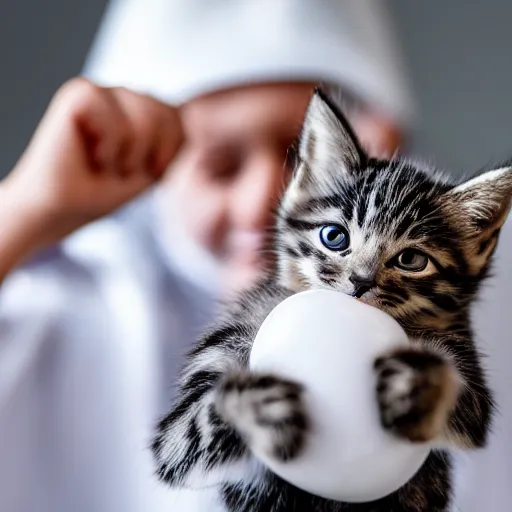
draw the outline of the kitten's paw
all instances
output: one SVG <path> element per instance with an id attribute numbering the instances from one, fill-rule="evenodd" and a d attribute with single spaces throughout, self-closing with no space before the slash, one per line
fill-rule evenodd
<path id="1" fill-rule="evenodd" d="M 402 349 L 377 359 L 375 363 L 375 369 L 377 373 L 377 394 L 382 425 L 394 433 L 411 441 L 418 442 L 430 441 L 442 435 L 446 428 L 457 399 L 460 386 L 459 376 L 455 368 L 441 357 L 430 352 L 410 349 Z"/>
<path id="2" fill-rule="evenodd" d="M 298 384 L 272 375 L 247 372 L 242 372 L 229 375 L 221 382 L 216 391 L 215 402 L 216 411 L 222 419 L 235 428 L 245 439 L 249 447 L 257 453 L 265 453 L 282 461 L 290 460 L 297 455 L 304 444 L 309 425 L 308 419 L 302 399 L 302 387 Z"/>

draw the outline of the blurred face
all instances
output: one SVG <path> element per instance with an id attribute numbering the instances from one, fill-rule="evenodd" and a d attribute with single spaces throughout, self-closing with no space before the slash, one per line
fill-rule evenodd
<path id="1" fill-rule="evenodd" d="M 212 255 L 221 273 L 221 280 L 229 290 L 250 285 L 261 273 L 263 267 L 269 263 L 262 250 L 266 245 L 269 230 L 273 225 L 273 212 L 288 180 L 290 170 L 285 167 L 286 151 L 298 135 L 315 83 L 279 83 L 247 86 L 221 91 L 194 99 L 182 108 L 186 143 L 163 186 L 172 188 L 173 223 L 178 213 L 180 226 L 194 243 Z M 363 145 L 375 156 L 386 156 L 395 151 L 399 143 L 399 133 L 389 121 L 374 112 L 361 111 L 350 118 Z"/>
<path id="2" fill-rule="evenodd" d="M 261 254 L 272 219 L 272 213 L 287 181 L 288 171 L 284 165 L 287 149 L 299 133 L 305 111 L 314 85 L 293 83 L 252 86 L 228 90 L 195 99 L 183 107 L 183 119 L 187 142 L 180 156 L 175 163 L 166 185 L 173 188 L 173 196 L 182 225 L 195 242 L 210 252 L 225 271 L 229 287 L 237 288 L 250 284 L 261 272 L 265 259 Z"/>

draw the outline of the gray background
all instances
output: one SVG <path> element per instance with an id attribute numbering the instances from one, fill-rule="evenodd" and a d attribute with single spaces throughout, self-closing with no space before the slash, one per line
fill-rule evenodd
<path id="1" fill-rule="evenodd" d="M 427 2 L 404 0 L 389 0 L 390 5 L 405 52 L 406 61 L 419 108 L 419 123 L 413 134 L 415 152 L 454 172 L 471 172 L 488 163 L 512 156 L 512 67 L 510 63 L 512 2 L 505 0 L 489 0 L 485 2 L 469 2 L 465 0 L 431 0 Z M 0 176 L 8 172 L 21 153 L 53 93 L 60 84 L 80 71 L 105 6 L 105 0 L 0 0 Z"/>

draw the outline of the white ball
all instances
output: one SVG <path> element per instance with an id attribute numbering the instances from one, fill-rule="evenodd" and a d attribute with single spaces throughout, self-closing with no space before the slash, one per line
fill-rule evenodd
<path id="1" fill-rule="evenodd" d="M 277 461 L 262 452 L 254 454 L 275 473 L 290 483 L 310 493 L 329 499 L 348 502 L 368 502 L 384 497 L 404 485 L 417 471 L 425 460 L 430 450 L 428 444 L 413 444 L 392 436 L 381 427 L 376 397 L 376 378 L 373 367 L 376 357 L 395 347 L 407 346 L 409 342 L 405 332 L 393 318 L 381 311 L 339 292 L 318 290 L 297 294 L 284 301 L 273 310 L 262 325 L 255 340 L 250 359 L 250 367 L 256 371 L 274 373 L 301 383 L 305 386 L 305 401 L 313 426 L 305 448 L 298 457 L 286 463 Z"/>

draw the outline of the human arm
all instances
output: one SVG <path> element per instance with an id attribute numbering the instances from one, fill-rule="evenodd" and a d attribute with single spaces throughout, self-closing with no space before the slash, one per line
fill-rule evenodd
<path id="1" fill-rule="evenodd" d="M 57 242 L 80 227 L 111 212 L 141 193 L 158 180 L 180 148 L 183 138 L 178 110 L 153 99 L 122 88 L 101 88 L 84 79 L 76 78 L 67 83 L 57 92 L 25 152 L 11 173 L 0 185 L 0 213 L 2 220 L 0 235 L 0 282 L 15 267 L 35 252 Z"/>

